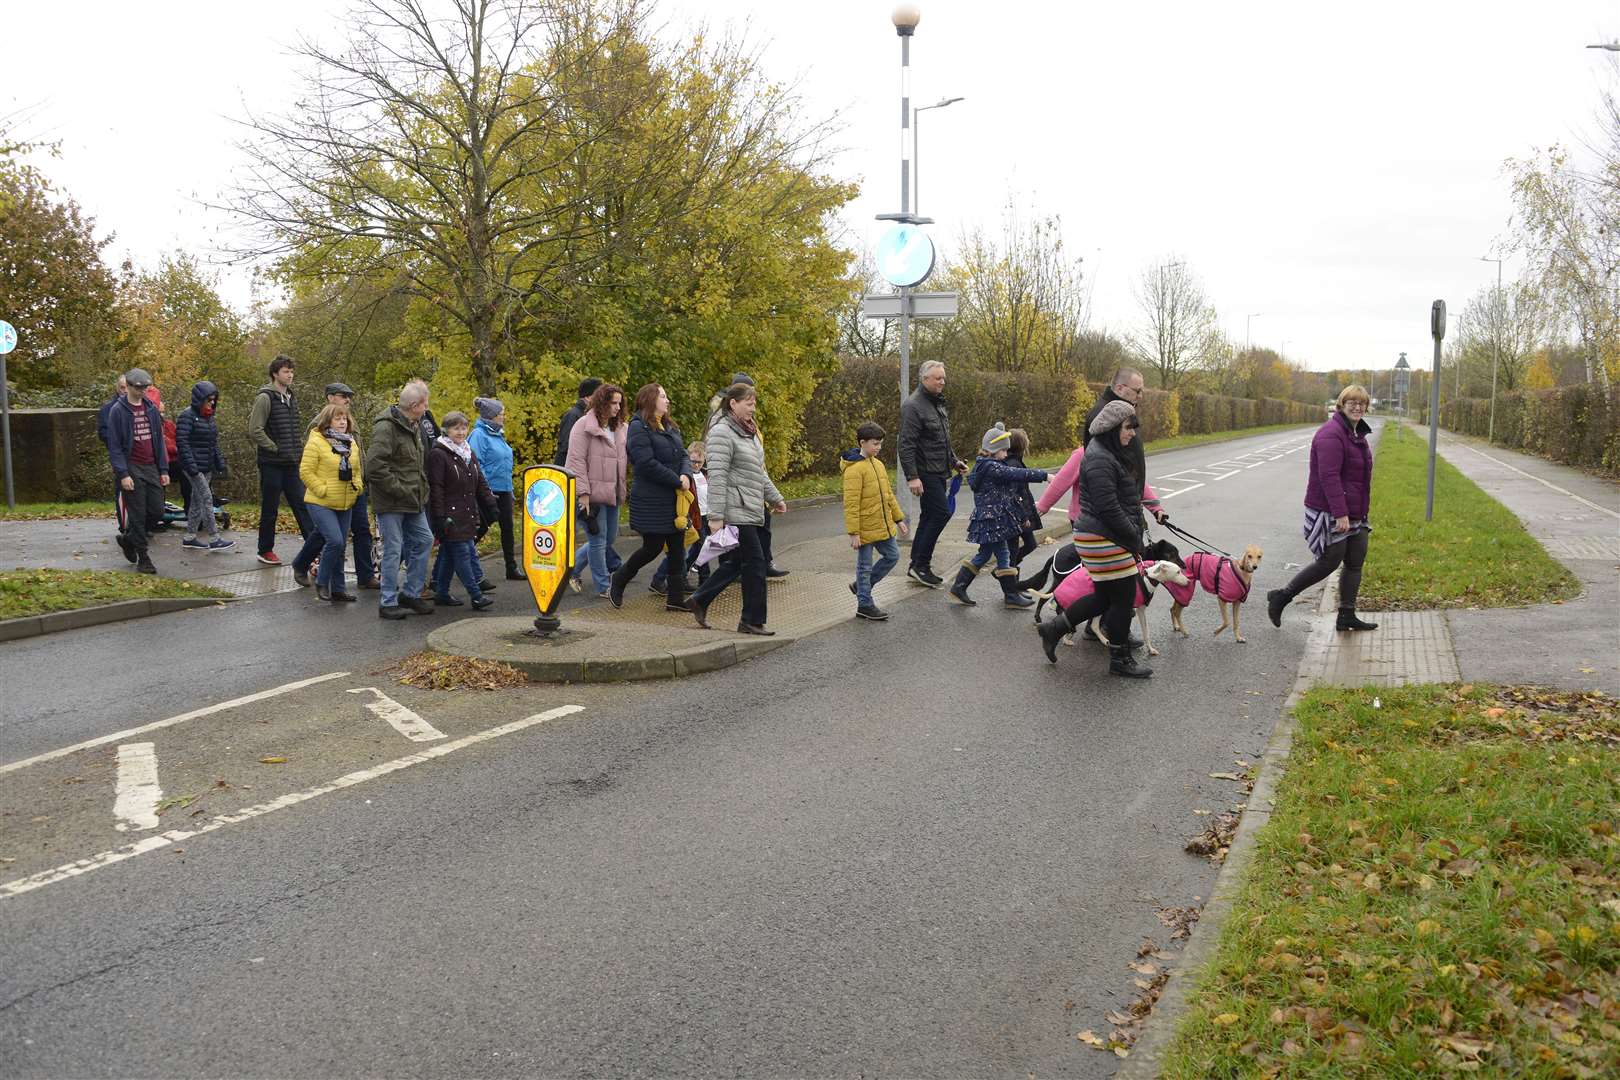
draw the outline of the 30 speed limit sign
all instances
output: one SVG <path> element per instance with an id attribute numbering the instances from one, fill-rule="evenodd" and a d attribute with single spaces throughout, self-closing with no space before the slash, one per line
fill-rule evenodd
<path id="1" fill-rule="evenodd" d="M 544 528 L 537 530 L 533 538 L 533 547 L 540 556 L 549 556 L 555 550 L 556 540 L 554 533 Z"/>

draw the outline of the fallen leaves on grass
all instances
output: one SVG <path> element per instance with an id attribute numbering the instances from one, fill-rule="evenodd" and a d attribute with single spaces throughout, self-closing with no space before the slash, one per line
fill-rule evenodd
<path id="1" fill-rule="evenodd" d="M 466 689 L 495 690 L 527 685 L 527 677 L 520 671 L 504 663 L 424 651 L 404 658 L 395 668 L 400 683 L 423 689 L 444 690 Z"/>

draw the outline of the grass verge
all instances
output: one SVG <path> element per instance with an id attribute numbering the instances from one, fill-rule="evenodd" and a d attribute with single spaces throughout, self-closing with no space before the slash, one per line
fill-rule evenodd
<path id="1" fill-rule="evenodd" d="M 1294 1076 L 1420 1076 L 1471 1070 L 1502 1077 L 1620 1076 L 1620 703 L 1603 695 L 1478 686 L 1314 689 L 1296 707 L 1299 726 L 1271 819 L 1257 835 L 1257 849 L 1209 967 L 1200 978 L 1163 1070 L 1163 1077 Z"/>
<path id="2" fill-rule="evenodd" d="M 1540 603 L 1571 598 L 1580 592 L 1579 582 L 1532 538 L 1513 514 L 1442 458 L 1436 460 L 1434 521 L 1424 521 L 1427 484 L 1427 442 L 1412 431 L 1392 421 L 1377 446 L 1371 501 L 1373 532 L 1358 605 L 1367 610 L 1412 610 L 1467 606 L 1492 607 Z"/>
<path id="3" fill-rule="evenodd" d="M 100 501 L 28 503 L 20 503 L 14 507 L 0 506 L 0 521 L 11 520 L 39 520 L 111 517 L 113 513 L 111 500 Z"/>
<path id="4" fill-rule="evenodd" d="M 189 582 L 119 571 L 65 570 L 0 570 L 0 619 L 21 618 L 127 600 L 178 597 L 224 598 L 231 594 Z"/>

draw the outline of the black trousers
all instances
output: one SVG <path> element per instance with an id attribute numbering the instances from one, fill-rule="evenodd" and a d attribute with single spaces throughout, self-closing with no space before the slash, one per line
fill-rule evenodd
<path id="1" fill-rule="evenodd" d="M 148 550 L 150 525 L 163 517 L 164 489 L 159 483 L 159 475 L 154 466 L 130 464 L 128 473 L 134 484 L 133 491 L 122 491 L 125 513 L 125 535 L 132 549 L 139 555 L 145 555 Z"/>
<path id="2" fill-rule="evenodd" d="M 507 573 L 518 572 L 518 566 L 515 557 L 514 514 L 515 503 L 513 492 L 509 491 L 494 492 L 497 504 L 497 521 L 500 530 L 502 550 Z"/>
<path id="3" fill-rule="evenodd" d="M 259 468 L 261 494 L 258 554 L 267 554 L 274 550 L 276 517 L 284 493 L 302 536 L 307 540 L 313 531 L 310 518 L 304 503 L 305 490 L 296 465 L 269 464 L 261 462 Z"/>
<path id="4" fill-rule="evenodd" d="M 1104 633 L 1111 643 L 1123 644 L 1129 641 L 1130 620 L 1134 612 L 1138 578 L 1133 576 L 1095 582 L 1093 593 L 1078 600 L 1064 609 L 1063 613 L 1072 628 L 1077 630 L 1092 618 L 1102 615 Z M 1074 572 L 1084 573 L 1083 568 Z"/>
<path id="5" fill-rule="evenodd" d="M 692 594 L 692 603 L 706 607 L 721 591 L 740 578 L 742 590 L 742 621 L 761 626 L 765 624 L 767 615 L 766 592 L 766 569 L 768 565 L 761 536 L 763 526 L 737 525 L 739 545 L 719 558 L 719 568 Z"/>
<path id="6" fill-rule="evenodd" d="M 920 499 L 919 519 L 914 531 L 910 562 L 910 566 L 932 570 L 931 562 L 938 539 L 951 517 L 948 500 L 948 479 L 946 475 L 923 474 L 920 478 L 924 487 Z"/>
<path id="7" fill-rule="evenodd" d="M 665 552 L 671 566 L 684 566 L 685 555 L 684 532 L 641 534 L 641 546 L 631 554 L 614 575 L 615 580 L 621 588 L 633 579 L 642 568 Z M 685 574 L 671 574 L 667 579 L 667 604 L 679 604 L 685 601 Z"/>
<path id="8" fill-rule="evenodd" d="M 1016 543 L 1010 543 L 1010 550 L 1011 564 L 1018 567 L 1024 558 L 1036 551 L 1039 546 L 1033 529 L 1024 529 L 1016 539 Z"/>
<path id="9" fill-rule="evenodd" d="M 1310 586 L 1324 579 L 1335 569 L 1343 565 L 1339 588 L 1340 608 L 1355 609 L 1363 567 L 1368 550 L 1370 533 L 1364 529 L 1328 546 L 1316 561 L 1300 570 L 1283 590 L 1289 601 Z"/>

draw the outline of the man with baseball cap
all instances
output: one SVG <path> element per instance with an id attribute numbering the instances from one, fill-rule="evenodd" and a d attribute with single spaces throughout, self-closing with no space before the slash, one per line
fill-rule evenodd
<path id="1" fill-rule="evenodd" d="M 126 394 L 110 411 L 107 420 L 107 445 L 109 460 L 126 504 L 125 530 L 118 535 L 118 542 L 126 557 L 141 573 L 156 574 L 148 552 L 148 526 L 150 520 L 161 520 L 163 512 L 163 491 L 170 480 L 160 411 L 146 396 L 153 379 L 144 369 L 133 368 L 124 375 Z"/>
<path id="2" fill-rule="evenodd" d="M 361 589 L 380 589 L 380 579 L 377 573 L 373 555 L 373 542 L 366 491 L 362 490 L 351 510 L 351 529 L 354 569 Z M 351 431 L 357 430 L 352 408 L 355 391 L 345 383 L 339 381 L 329 383 L 324 387 L 327 404 L 343 404 L 351 407 Z"/>

